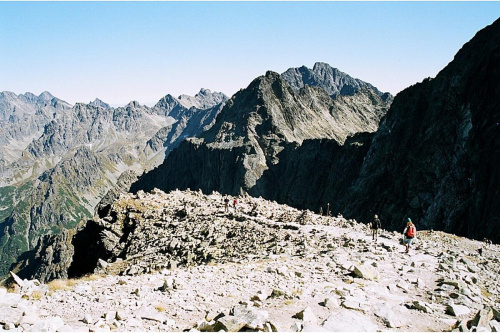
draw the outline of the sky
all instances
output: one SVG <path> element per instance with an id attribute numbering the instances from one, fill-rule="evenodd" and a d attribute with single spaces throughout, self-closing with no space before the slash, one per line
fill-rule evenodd
<path id="1" fill-rule="evenodd" d="M 39 94 L 45 90 L 70 103 L 81 102 L 87 103 L 97 98 L 117 107 L 133 100 L 150 106 L 167 94 L 175 96 L 182 94 L 195 95 L 202 87 L 230 95 L 249 85 L 252 80 L 270 70 L 281 73 L 289 68 L 304 66 L 312 68 L 316 62 L 325 62 L 354 77 L 370 83 L 382 91 L 394 94 L 428 77 L 433 77 L 451 61 L 458 50 L 480 30 L 500 17 L 500 2 L 0 2 L 0 91 L 11 91 L 17 94 L 28 92 Z"/>

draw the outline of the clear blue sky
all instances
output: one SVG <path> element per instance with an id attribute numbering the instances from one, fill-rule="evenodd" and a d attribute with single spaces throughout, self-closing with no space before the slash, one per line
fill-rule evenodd
<path id="1" fill-rule="evenodd" d="M 45 90 L 70 103 L 90 101 L 97 97 L 111 104 L 118 105 L 134 100 L 149 104 L 154 103 L 167 93 L 195 95 L 202 87 L 232 95 L 241 88 L 245 88 L 254 78 L 270 70 L 280 73 L 291 67 L 313 66 L 318 60 L 394 94 L 427 77 L 433 77 L 452 60 L 457 51 L 480 30 L 500 17 L 500 2 L 0 2 L 0 91 L 12 91 L 18 94 L 29 91 L 38 94 Z"/>

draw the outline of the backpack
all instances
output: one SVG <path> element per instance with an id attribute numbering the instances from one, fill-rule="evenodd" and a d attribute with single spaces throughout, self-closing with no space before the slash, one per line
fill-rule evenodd
<path id="1" fill-rule="evenodd" d="M 407 236 L 411 238 L 415 237 L 416 233 L 416 229 L 414 225 L 412 225 L 408 228 L 407 232 Z"/>

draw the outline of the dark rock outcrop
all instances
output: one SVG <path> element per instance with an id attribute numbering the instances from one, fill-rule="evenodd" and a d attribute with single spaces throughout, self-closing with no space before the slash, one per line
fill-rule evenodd
<path id="1" fill-rule="evenodd" d="M 50 235 L 42 237 L 35 248 L 31 251 L 25 252 L 20 258 L 18 262 L 11 267 L 11 271 L 16 271 L 20 278 L 35 279 L 43 283 L 56 279 L 68 279 L 68 270 L 73 260 L 74 249 L 71 242 L 75 231 L 63 230 L 55 235 Z"/>
<path id="2" fill-rule="evenodd" d="M 500 243 L 500 54 L 500 20 L 482 30 L 457 53 L 453 61 L 435 77 L 408 88 L 396 96 L 392 105 L 376 134 L 361 170 L 361 176 L 348 194 L 345 214 L 363 220 L 368 220 L 372 210 L 379 213 L 390 228 L 401 229 L 403 218 L 412 217 L 420 228 L 432 228 L 474 238 L 488 237 Z"/>

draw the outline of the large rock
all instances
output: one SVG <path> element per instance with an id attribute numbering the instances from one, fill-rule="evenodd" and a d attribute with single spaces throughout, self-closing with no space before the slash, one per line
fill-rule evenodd
<path id="1" fill-rule="evenodd" d="M 322 323 L 322 327 L 328 331 L 333 332 L 373 332 L 378 330 L 378 326 L 370 320 L 368 316 L 364 315 L 359 312 L 355 311 L 351 311 L 344 309 L 340 309 L 331 315 Z"/>
<path id="2" fill-rule="evenodd" d="M 373 270 L 368 267 L 364 265 L 355 265 L 354 268 L 353 272 L 355 276 L 366 279 L 371 280 L 373 280 L 376 276 L 376 275 L 373 271 Z"/>

